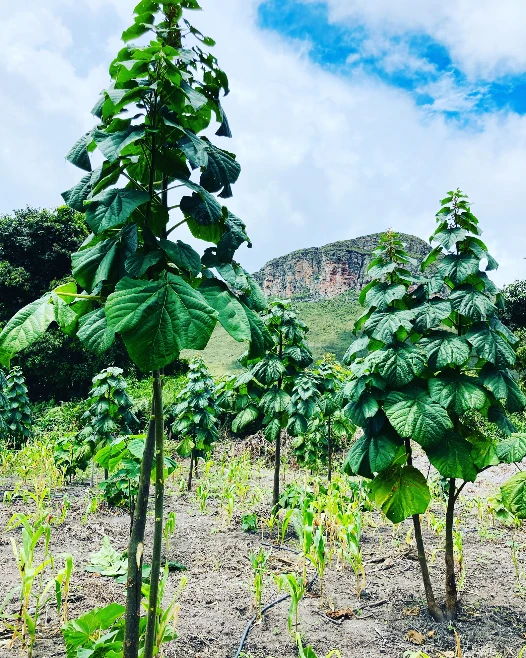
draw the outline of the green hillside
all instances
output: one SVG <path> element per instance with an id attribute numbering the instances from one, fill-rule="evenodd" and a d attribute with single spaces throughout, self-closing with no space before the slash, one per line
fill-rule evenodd
<path id="1" fill-rule="evenodd" d="M 341 360 L 351 340 L 351 330 L 355 319 L 359 316 L 360 308 L 357 302 L 357 294 L 352 290 L 337 297 L 313 302 L 298 302 L 294 304 L 301 319 L 309 326 L 309 332 L 307 338 L 315 360 L 321 358 L 325 352 L 332 352 Z M 218 326 L 214 332 L 208 345 L 202 354 L 209 368 L 214 376 L 218 377 L 228 372 L 233 372 L 240 369 L 237 359 L 245 350 L 247 346 L 243 343 L 238 343 L 228 335 L 222 327 Z M 186 349 L 181 356 L 187 358 L 197 353 Z"/>

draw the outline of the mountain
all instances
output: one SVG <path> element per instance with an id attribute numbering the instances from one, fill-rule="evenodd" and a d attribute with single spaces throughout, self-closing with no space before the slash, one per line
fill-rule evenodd
<path id="1" fill-rule="evenodd" d="M 377 233 L 352 239 L 337 242 L 321 247 L 315 247 L 299 250 L 270 261 L 260 270 L 253 275 L 268 297 L 283 298 L 312 302 L 322 299 L 330 299 L 350 290 L 359 291 L 369 280 L 367 276 L 367 267 L 371 259 L 371 253 L 379 243 L 382 233 Z M 405 245 L 407 252 L 420 263 L 431 250 L 430 246 L 421 239 L 411 235 L 400 234 L 400 238 Z"/>
<path id="2" fill-rule="evenodd" d="M 325 352 L 332 352 L 341 360 L 351 340 L 351 332 L 354 322 L 362 310 L 357 301 L 358 292 L 368 281 L 366 270 L 373 250 L 377 245 L 382 234 L 378 233 L 319 247 L 299 250 L 270 261 L 254 275 L 267 296 L 292 299 L 299 316 L 309 327 L 307 338 L 315 360 L 321 359 Z M 217 327 L 203 353 L 204 358 L 213 375 L 218 376 L 241 369 L 236 359 L 246 350 L 246 344 L 237 342 L 221 327 Z M 430 251 L 429 245 L 422 240 L 412 235 L 401 234 L 401 239 L 410 255 L 420 263 Z M 186 351 L 181 355 L 188 358 L 194 352 Z M 416 271 L 418 266 L 409 268 Z"/>

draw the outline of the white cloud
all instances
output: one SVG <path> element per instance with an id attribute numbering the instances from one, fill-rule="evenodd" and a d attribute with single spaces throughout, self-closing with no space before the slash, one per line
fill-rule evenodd
<path id="1" fill-rule="evenodd" d="M 224 101 L 234 134 L 233 141 L 222 140 L 223 145 L 237 154 L 243 170 L 228 206 L 246 221 L 255 248 L 240 250 L 240 260 L 251 269 L 258 268 L 267 260 L 293 250 L 383 230 L 389 226 L 427 238 L 434 229 L 434 216 L 440 198 L 453 186 L 461 186 L 471 196 L 490 245 L 503 266 L 497 277 L 500 283 L 525 276 L 526 235 L 522 229 L 526 173 L 526 118 L 511 114 L 488 115 L 475 133 L 415 106 L 410 95 L 359 74 L 350 80 L 330 74 L 308 60 L 298 44 L 288 43 L 272 32 L 262 32 L 256 25 L 257 0 L 204 0 L 205 12 L 192 15 L 195 23 L 218 41 L 217 56 L 230 77 L 232 92 Z M 8 156 L 0 154 L 2 212 L 27 203 L 50 205 L 60 202 L 58 194 L 78 178 L 78 172 L 64 163 L 62 157 L 83 127 L 84 115 L 96 99 L 111 53 L 92 51 L 93 68 L 87 77 L 79 76 L 70 61 L 67 48 L 59 52 L 43 44 L 58 59 L 47 59 L 48 81 L 65 101 L 62 108 L 52 102 L 39 78 L 47 74 L 34 58 L 24 71 L 7 77 L 0 94 L 18 100 L 7 120 L 16 128 L 2 142 Z M 119 34 L 131 14 L 133 0 L 112 0 L 119 12 L 113 32 Z M 91 7 L 79 4 L 74 7 L 77 20 L 82 22 L 84 13 L 108 10 L 90 0 Z M 55 73 L 69 79 L 69 91 L 52 79 Z M 35 93 L 42 112 L 22 100 Z M 53 12 L 59 26 L 61 13 L 58 9 Z M 90 48 L 89 40 L 75 45 Z"/>
<path id="2" fill-rule="evenodd" d="M 526 40 L 523 35 L 526 22 L 526 3 L 520 0 L 373 0 L 325 0 L 330 8 L 330 19 L 335 22 L 344 21 L 365 23 L 369 28 L 382 34 L 397 35 L 414 32 L 424 32 L 445 45 L 448 49 L 455 63 L 471 78 L 491 79 L 509 73 L 523 73 L 526 67 Z M 301 0 L 307 4 L 317 0 Z"/>

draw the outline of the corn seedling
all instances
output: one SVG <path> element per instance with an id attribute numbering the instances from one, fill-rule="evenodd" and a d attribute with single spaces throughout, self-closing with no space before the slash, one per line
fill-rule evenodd
<path id="1" fill-rule="evenodd" d="M 275 575 L 274 579 L 280 591 L 285 589 L 291 598 L 288 616 L 288 628 L 291 635 L 293 626 L 296 634 L 298 631 L 298 625 L 299 621 L 298 616 L 298 611 L 299 603 L 303 597 L 305 592 L 305 583 L 303 579 L 298 579 L 294 573 L 283 574 Z"/>
<path id="2" fill-rule="evenodd" d="M 318 658 L 318 656 L 315 652 L 312 646 L 303 647 L 301 636 L 299 633 L 296 633 L 296 642 L 298 649 L 298 658 Z M 325 658 L 341 658 L 341 654 L 339 650 L 335 649 L 331 649 Z"/>
<path id="3" fill-rule="evenodd" d="M 462 590 L 465 583 L 466 572 L 465 568 L 463 546 L 463 541 L 462 532 L 458 529 L 453 530 L 454 555 L 457 565 L 459 574 L 458 587 L 459 591 Z M 456 523 L 458 528 L 458 519 L 457 518 Z"/>
<path id="4" fill-rule="evenodd" d="M 176 525 L 176 512 L 170 512 L 165 520 L 165 524 L 163 530 L 163 536 L 165 543 L 165 552 L 167 556 L 170 546 L 170 542 L 175 533 Z"/>
<path id="5" fill-rule="evenodd" d="M 312 544 L 310 552 L 306 556 L 317 570 L 320 586 L 320 606 L 323 601 L 323 579 L 327 562 L 324 527 L 319 525 L 314 533 L 312 540 Z"/>
<path id="6" fill-rule="evenodd" d="M 261 606 L 264 581 L 264 577 L 267 570 L 267 566 L 268 560 L 271 554 L 271 551 L 266 552 L 261 547 L 257 552 L 251 551 L 249 557 L 254 573 L 253 586 L 254 600 L 257 620 L 261 620 Z"/>
<path id="7" fill-rule="evenodd" d="M 67 622 L 68 610 L 68 604 L 70 581 L 73 568 L 73 559 L 71 555 L 64 555 L 64 568 L 58 572 L 55 577 L 55 589 L 57 605 L 57 611 L 60 617 L 61 623 L 64 624 Z"/>
<path id="8" fill-rule="evenodd" d="M 206 484 L 199 484 L 196 489 L 196 496 L 199 502 L 200 511 L 203 512 L 206 510 L 207 501 L 209 497 L 210 492 Z"/>

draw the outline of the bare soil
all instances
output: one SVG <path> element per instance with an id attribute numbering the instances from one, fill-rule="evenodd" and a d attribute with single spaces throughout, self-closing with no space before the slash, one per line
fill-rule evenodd
<path id="1" fill-rule="evenodd" d="M 427 613 L 415 549 L 410 538 L 406 541 L 411 525 L 407 521 L 395 529 L 376 514 L 363 531 L 362 544 L 368 583 L 360 598 L 356 597 L 355 576 L 349 568 L 328 567 L 324 581 L 324 602 L 320 601 L 317 587 L 300 603 L 300 625 L 305 644 L 311 644 L 320 658 L 324 658 L 330 649 L 339 649 L 343 658 L 402 658 L 406 650 L 421 650 L 433 657 L 496 658 L 515 657 L 526 642 L 525 600 L 518 594 L 516 574 L 510 551 L 511 538 L 524 549 L 526 542 L 525 529 L 508 529 L 485 511 L 480 519 L 472 497 L 480 492 L 472 488 L 460 500 L 458 510 L 464 541 L 466 576 L 461 598 L 462 610 L 456 624 L 435 624 Z M 188 583 L 181 598 L 178 625 L 179 639 L 163 647 L 166 658 L 234 658 L 242 634 L 254 613 L 250 588 L 253 573 L 247 555 L 262 544 L 261 535 L 245 533 L 240 528 L 240 514 L 237 510 L 230 526 L 211 500 L 205 513 L 200 511 L 194 494 L 171 493 L 167 496 L 166 509 L 177 513 L 177 528 L 168 557 L 187 566 Z M 55 555 L 65 552 L 73 554 L 75 569 L 72 579 L 69 613 L 71 619 L 91 608 L 124 601 L 124 587 L 112 579 L 84 571 L 90 553 L 99 550 L 103 536 L 108 535 L 117 550 L 126 550 L 130 522 L 125 511 L 102 508 L 83 522 L 89 486 L 80 483 L 65 490 L 71 504 L 64 524 L 53 528 L 52 551 Z M 250 632 L 244 650 L 249 658 L 296 658 L 297 652 L 287 628 L 287 601 L 273 608 Z M 51 609 L 43 616 L 34 658 L 66 656 L 55 615 Z M 439 600 L 443 595 L 443 533 L 439 536 L 429 526 L 429 515 L 424 518 L 425 539 L 431 561 L 431 573 Z M 0 562 L 2 569 L 0 600 L 16 585 L 18 574 L 9 538 L 19 539 L 20 530 L 0 534 Z M 491 477 L 484 476 L 479 487 L 484 496 L 492 495 L 511 472 L 505 467 L 493 469 Z M 273 572 L 287 572 L 295 569 L 296 555 L 275 548 L 270 562 Z M 15 511 L 26 511 L 21 500 L 0 504 L 0 525 L 2 529 Z M 9 634 L 0 632 L 0 658 L 22 655 L 20 647 L 9 648 Z M 352 609 L 351 618 L 339 621 L 327 619 L 324 610 Z M 280 596 L 269 574 L 264 593 L 265 603 Z M 182 575 L 174 572 L 170 578 L 174 591 Z M 519 551 L 520 566 L 526 571 L 525 550 Z M 152 537 L 153 518 L 149 518 L 148 534 Z M 294 549 L 295 541 L 292 536 L 286 544 Z M 262 478 L 270 478 L 270 472 L 262 472 Z M 439 516 L 440 506 L 435 504 L 434 512 Z"/>

